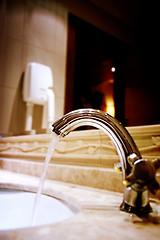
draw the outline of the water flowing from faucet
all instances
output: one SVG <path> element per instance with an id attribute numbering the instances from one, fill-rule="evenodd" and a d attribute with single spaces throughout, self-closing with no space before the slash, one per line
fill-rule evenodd
<path id="1" fill-rule="evenodd" d="M 48 149 L 45 160 L 43 169 L 40 180 L 38 189 L 34 203 L 33 208 L 31 224 L 33 226 L 35 225 L 37 213 L 37 207 L 40 200 L 41 195 L 45 179 L 48 167 L 50 161 L 54 151 L 59 141 L 59 136 L 56 134 L 54 134 L 50 143 Z"/>

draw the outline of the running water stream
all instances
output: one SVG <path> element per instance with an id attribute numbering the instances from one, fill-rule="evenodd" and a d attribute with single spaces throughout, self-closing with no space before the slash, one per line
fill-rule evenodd
<path id="1" fill-rule="evenodd" d="M 40 180 L 38 189 L 34 203 L 32 215 L 32 226 L 34 226 L 36 221 L 37 211 L 37 207 L 41 197 L 42 190 L 44 183 L 48 167 L 50 161 L 53 153 L 59 141 L 59 137 L 58 135 L 54 133 L 53 136 L 53 137 L 49 145 L 45 160 L 43 169 Z"/>

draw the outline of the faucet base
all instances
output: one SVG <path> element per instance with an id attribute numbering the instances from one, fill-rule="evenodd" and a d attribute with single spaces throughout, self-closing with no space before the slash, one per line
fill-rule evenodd
<path id="1" fill-rule="evenodd" d="M 151 206 L 150 205 L 149 201 L 148 204 L 146 206 L 142 207 L 135 207 L 128 204 L 127 204 L 124 200 L 120 206 L 120 210 L 123 211 L 130 213 L 136 214 L 138 217 L 146 216 L 147 215 L 153 211 Z"/>

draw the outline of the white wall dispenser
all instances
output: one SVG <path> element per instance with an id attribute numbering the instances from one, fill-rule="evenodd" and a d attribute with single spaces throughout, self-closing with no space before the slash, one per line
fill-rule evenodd
<path id="1" fill-rule="evenodd" d="M 32 126 L 33 108 L 34 104 L 41 105 L 43 105 L 43 114 L 42 125 L 42 129 L 47 129 L 47 131 L 50 131 L 52 123 L 55 121 L 55 95 L 53 89 L 53 77 L 51 68 L 42 64 L 33 62 L 29 62 L 27 65 L 24 77 L 23 90 L 22 95 L 23 93 L 23 99 L 26 103 L 26 116 L 25 131 L 30 131 L 32 130 Z"/>

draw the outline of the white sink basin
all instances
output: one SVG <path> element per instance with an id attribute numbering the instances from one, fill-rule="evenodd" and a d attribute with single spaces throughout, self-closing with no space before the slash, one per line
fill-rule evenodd
<path id="1" fill-rule="evenodd" d="M 36 194 L 34 193 L 21 191 L 4 189 L 0 189 L 0 230 L 14 229 L 17 228 L 31 227 L 33 206 Z M 35 226 L 53 223 L 59 222 L 66 219 L 70 218 L 76 214 L 76 210 L 68 206 L 62 201 L 45 195 L 41 195 L 40 201 L 38 202 L 36 219 Z"/>

